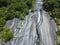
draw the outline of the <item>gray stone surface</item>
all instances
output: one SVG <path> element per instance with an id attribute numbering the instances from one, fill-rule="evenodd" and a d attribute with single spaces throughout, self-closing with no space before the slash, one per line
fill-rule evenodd
<path id="1" fill-rule="evenodd" d="M 5 43 L 5 45 L 55 45 L 56 37 L 56 24 L 54 23 L 55 22 L 49 19 L 50 18 L 47 13 L 43 10 L 42 6 L 43 2 L 43 0 L 36 0 L 36 11 L 33 13 L 28 13 L 30 14 L 26 16 L 25 20 L 22 21 L 22 20 L 15 18 L 12 20 L 7 21 L 6 25 L 4 26 L 9 28 L 10 28 L 10 29 L 15 31 L 14 36 L 16 37 L 14 39 L 9 41 L 10 42 Z"/>

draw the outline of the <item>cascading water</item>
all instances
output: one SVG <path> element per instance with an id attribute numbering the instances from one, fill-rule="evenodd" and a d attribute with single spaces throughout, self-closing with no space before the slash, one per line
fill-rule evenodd
<path id="1" fill-rule="evenodd" d="M 56 42 L 55 42 L 56 40 L 55 39 L 56 39 L 56 29 L 57 27 L 55 27 L 56 25 L 55 23 L 51 23 L 52 21 L 50 22 L 49 17 L 48 17 L 48 14 L 43 10 L 43 1 L 42 0 L 37 0 L 37 6 L 36 6 L 36 10 L 37 10 L 38 17 L 37 18 L 39 19 L 37 21 L 38 23 L 37 23 L 37 30 L 38 30 L 38 34 L 39 34 L 40 42 L 39 43 L 40 43 L 39 45 L 57 45 L 55 44 Z M 54 31 L 53 31 L 53 27 L 55 27 L 54 29 Z M 54 35 L 54 36 L 51 36 L 51 35 Z M 50 24 L 52 24 L 51 26 Z M 54 26 L 52 26 L 53 24 Z M 54 39 L 52 39 L 53 37 Z M 53 34 L 50 34 L 53 33 Z M 53 32 L 52 32 L 53 31 Z"/>
<path id="2" fill-rule="evenodd" d="M 5 45 L 55 45 L 55 40 L 54 39 L 55 39 L 56 35 L 55 35 L 55 28 L 54 28 L 54 31 L 53 31 L 53 27 L 55 26 L 54 23 L 51 22 L 51 21 L 49 21 L 49 18 L 47 17 L 47 15 L 44 10 L 44 12 L 42 7 L 43 7 L 43 0 L 36 0 L 36 8 L 35 9 L 37 10 L 34 13 L 31 13 L 29 15 L 26 16 L 26 19 L 24 21 L 15 18 L 13 20 L 9 20 L 9 21 L 8 20 L 6 24 L 5 27 L 9 27 L 11 29 L 15 31 L 14 36 L 16 37 L 14 39 L 6 43 Z M 50 24 L 53 24 L 54 25 L 53 27 Z M 50 22 L 51 22 L 51 23 Z M 52 32 L 53 31 L 53 32 Z"/>

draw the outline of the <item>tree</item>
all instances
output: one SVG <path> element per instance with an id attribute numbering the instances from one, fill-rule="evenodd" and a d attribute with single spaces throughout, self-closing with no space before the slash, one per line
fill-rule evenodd
<path id="1" fill-rule="evenodd" d="M 20 15 L 20 19 L 23 20 L 25 19 L 24 13 Z"/>
<path id="2" fill-rule="evenodd" d="M 8 4 L 7 0 L 0 0 L 0 7 L 5 6 L 6 8 Z"/>
<path id="3" fill-rule="evenodd" d="M 21 13 L 20 11 L 16 11 L 15 13 L 15 17 L 18 18 L 20 17 Z"/>
<path id="4" fill-rule="evenodd" d="M 60 18 L 60 0 L 43 0 L 44 2 L 43 7 L 45 11 L 49 12 L 49 14 L 52 18 L 53 19 L 54 19 L 58 26 L 59 24 L 60 26 L 60 21 L 58 21 Z"/>
<path id="5" fill-rule="evenodd" d="M 5 25 L 6 21 L 2 18 L 0 18 L 0 27 L 3 27 Z"/>
<path id="6" fill-rule="evenodd" d="M 7 28 L 4 28 L 4 32 L 3 30 L 2 34 L 0 34 L 0 39 L 1 37 L 3 41 L 6 42 L 12 39 L 13 39 L 14 35 L 14 32 L 11 30 Z"/>
<path id="7" fill-rule="evenodd" d="M 29 9 L 31 9 L 32 5 L 32 2 L 29 0 L 26 2 L 26 3 Z"/>
<path id="8" fill-rule="evenodd" d="M 60 30 L 58 30 L 57 33 L 57 35 L 60 35 Z"/>
<path id="9" fill-rule="evenodd" d="M 9 10 L 6 14 L 6 20 L 10 20 L 14 18 L 15 18 L 15 13 L 12 9 L 10 12 Z"/>
<path id="10" fill-rule="evenodd" d="M 1 25 L 0 28 L 0 32 L 3 31 L 3 27 Z"/>
<path id="11" fill-rule="evenodd" d="M 23 12 L 26 16 L 29 12 L 29 9 L 28 8 L 24 8 Z"/>

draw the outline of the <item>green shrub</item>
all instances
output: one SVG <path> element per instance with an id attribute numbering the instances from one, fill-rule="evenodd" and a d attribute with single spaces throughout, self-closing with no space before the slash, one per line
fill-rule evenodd
<path id="1" fill-rule="evenodd" d="M 26 3 L 29 9 L 31 9 L 32 5 L 32 2 L 29 0 L 26 2 Z"/>
<path id="2" fill-rule="evenodd" d="M 34 12 L 34 8 L 33 9 L 32 7 L 31 12 Z"/>
<path id="3" fill-rule="evenodd" d="M 3 27 L 5 25 L 6 21 L 2 18 L 0 18 L 0 27 Z"/>
<path id="4" fill-rule="evenodd" d="M 4 14 L 5 10 L 2 6 L 2 8 L 0 8 L 0 18 L 5 16 L 5 12 Z"/>
<path id="5" fill-rule="evenodd" d="M 18 18 L 20 17 L 21 13 L 20 11 L 16 11 L 15 13 L 15 17 Z"/>
<path id="6" fill-rule="evenodd" d="M 23 12 L 25 16 L 29 13 L 29 9 L 28 8 L 24 8 Z"/>
<path id="7" fill-rule="evenodd" d="M 11 11 L 7 13 L 6 16 L 6 20 L 10 20 L 14 18 L 15 18 L 15 12 L 13 11 Z"/>
<path id="8" fill-rule="evenodd" d="M 6 8 L 8 4 L 7 0 L 0 0 L 0 7 L 5 6 Z"/>
<path id="9" fill-rule="evenodd" d="M 21 14 L 20 17 L 21 20 L 24 20 L 25 18 L 24 14 Z"/>
<path id="10" fill-rule="evenodd" d="M 0 32 L 3 31 L 3 27 L 0 27 Z"/>
<path id="11" fill-rule="evenodd" d="M 57 36 L 58 34 L 60 37 L 60 30 L 58 30 L 57 32 Z"/>
<path id="12" fill-rule="evenodd" d="M 0 33 L 0 39 L 1 37 L 3 41 L 6 42 L 12 39 L 13 39 L 14 35 L 14 32 L 11 30 L 7 28 L 5 28 L 5 29 L 2 33 L 1 35 Z"/>

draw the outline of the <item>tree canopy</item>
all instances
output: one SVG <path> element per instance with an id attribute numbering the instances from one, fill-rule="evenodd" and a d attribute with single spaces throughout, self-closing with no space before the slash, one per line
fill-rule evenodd
<path id="1" fill-rule="evenodd" d="M 0 38 L 2 38 L 2 41 L 6 42 L 10 40 L 14 37 L 14 32 L 11 30 L 7 28 L 4 28 L 2 33 L 0 34 Z"/>
<path id="2" fill-rule="evenodd" d="M 45 11 L 49 12 L 50 16 L 57 22 L 58 19 L 60 19 L 60 0 L 43 0 L 44 2 L 43 7 Z M 59 22 L 59 24 L 60 24 L 60 23 Z"/>

